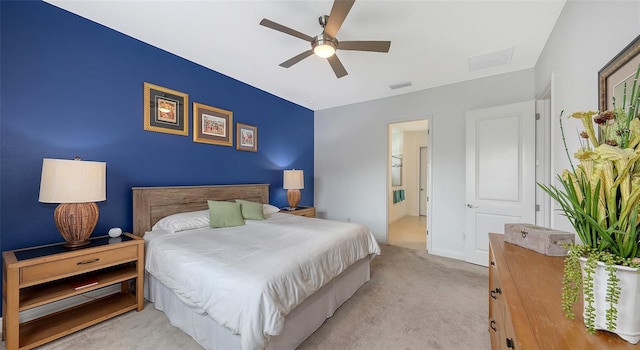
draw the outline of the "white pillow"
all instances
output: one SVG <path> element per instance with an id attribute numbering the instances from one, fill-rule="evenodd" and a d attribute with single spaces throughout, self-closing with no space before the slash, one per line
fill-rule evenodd
<path id="1" fill-rule="evenodd" d="M 163 229 L 172 232 L 176 232 L 200 228 L 207 227 L 209 226 L 209 210 L 203 210 L 201 211 L 187 212 L 170 215 L 158 221 L 152 228 L 152 230 L 156 230 Z"/>
<path id="2" fill-rule="evenodd" d="M 268 215 L 275 213 L 277 213 L 281 210 L 277 207 L 269 204 L 263 204 L 263 213 L 265 216 Z"/>

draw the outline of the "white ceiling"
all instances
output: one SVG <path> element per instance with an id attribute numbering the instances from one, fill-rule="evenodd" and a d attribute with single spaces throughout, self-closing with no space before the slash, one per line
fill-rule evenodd
<path id="1" fill-rule="evenodd" d="M 565 0 L 437 1 L 357 0 L 337 35 L 338 40 L 391 40 L 389 54 L 339 50 L 337 54 L 349 74 L 337 80 L 327 61 L 314 55 L 287 69 L 278 66 L 281 62 L 311 48 L 307 41 L 258 25 L 261 19 L 266 18 L 311 36 L 322 33 L 317 17 L 330 14 L 333 0 L 303 1 L 277 1 L 269 0 L 243 1 L 77 0 L 45 0 L 47 2 L 211 69 L 313 110 L 318 110 L 421 90 L 467 80 L 530 68 L 534 66 L 564 5 Z M 469 72 L 468 57 L 513 48 L 511 63 Z M 388 85 L 411 81 L 412 87 L 393 90 Z"/>

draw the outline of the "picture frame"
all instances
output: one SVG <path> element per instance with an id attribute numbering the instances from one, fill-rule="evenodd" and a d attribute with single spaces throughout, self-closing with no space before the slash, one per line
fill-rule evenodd
<path id="1" fill-rule="evenodd" d="M 195 102 L 193 104 L 193 141 L 195 142 L 226 146 L 233 146 L 233 141 L 232 129 L 233 123 L 233 112 Z"/>
<path id="2" fill-rule="evenodd" d="M 638 36 L 619 53 L 598 72 L 599 100 L 599 111 L 612 110 L 615 97 L 617 107 L 622 107 L 622 99 L 624 95 L 624 90 L 625 82 L 632 84 L 640 61 L 640 36 Z M 626 89 L 630 90 L 633 86 L 628 84 Z"/>
<path id="3" fill-rule="evenodd" d="M 257 144 L 258 138 L 257 131 L 257 127 L 255 126 L 240 123 L 236 123 L 236 149 L 242 151 L 257 152 Z"/>
<path id="4" fill-rule="evenodd" d="M 188 94 L 160 86 L 146 82 L 144 82 L 144 130 L 178 135 L 187 136 L 189 131 L 188 104 Z"/>

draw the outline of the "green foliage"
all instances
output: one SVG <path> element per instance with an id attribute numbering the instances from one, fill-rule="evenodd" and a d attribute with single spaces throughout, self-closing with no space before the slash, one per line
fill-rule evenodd
<path id="1" fill-rule="evenodd" d="M 575 181 L 570 178 L 565 179 L 557 176 L 565 191 L 560 190 L 553 186 L 546 186 L 542 184 L 538 184 L 546 193 L 560 205 L 563 215 L 567 217 L 574 228 L 581 242 L 585 245 L 597 251 L 607 252 L 623 258 L 634 258 L 639 256 L 640 250 L 638 239 L 640 235 L 640 226 L 638 220 L 638 213 L 640 209 L 640 200 L 630 208 L 624 205 L 625 210 L 621 211 L 616 220 L 602 220 L 601 218 L 611 217 L 611 210 L 602 210 L 604 206 L 598 197 L 601 192 L 601 181 L 597 181 L 595 185 L 585 179 L 583 174 Z M 636 190 L 640 199 L 640 185 Z"/>
<path id="2" fill-rule="evenodd" d="M 595 301 L 594 288 L 594 278 L 597 262 L 592 258 L 588 258 L 583 267 L 584 277 L 583 283 L 584 307 L 585 312 L 584 321 L 588 334 L 595 334 L 595 312 L 596 310 L 594 305 Z"/>
<path id="3" fill-rule="evenodd" d="M 573 305 L 577 302 L 580 295 L 582 284 L 582 276 L 579 258 L 583 253 L 579 251 L 585 246 L 572 246 L 569 251 L 565 259 L 563 282 L 562 305 L 566 316 L 571 319 L 575 319 L 575 315 L 573 311 Z"/>

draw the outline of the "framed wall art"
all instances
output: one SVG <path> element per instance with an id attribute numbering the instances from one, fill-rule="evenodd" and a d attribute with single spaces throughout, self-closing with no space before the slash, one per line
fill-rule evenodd
<path id="1" fill-rule="evenodd" d="M 237 123 L 236 126 L 237 130 L 236 143 L 236 149 L 244 151 L 257 152 L 257 127 L 245 124 Z"/>
<path id="2" fill-rule="evenodd" d="M 233 124 L 233 112 L 217 108 L 194 102 L 193 105 L 193 141 L 203 143 L 227 146 L 233 146 L 232 128 Z"/>
<path id="3" fill-rule="evenodd" d="M 638 36 L 599 71 L 599 107 L 600 111 L 613 110 L 613 103 L 615 98 L 616 107 L 622 107 L 625 94 L 625 86 L 627 98 L 626 104 L 628 105 L 633 83 L 640 61 L 640 36 Z"/>
<path id="4" fill-rule="evenodd" d="M 189 131 L 188 124 L 188 95 L 184 93 L 145 82 L 144 85 L 144 130 L 187 136 Z"/>

